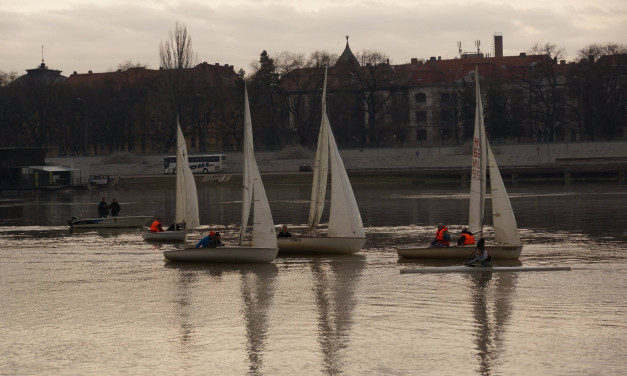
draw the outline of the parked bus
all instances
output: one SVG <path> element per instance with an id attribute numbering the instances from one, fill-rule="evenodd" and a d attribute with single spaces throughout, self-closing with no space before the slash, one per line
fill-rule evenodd
<path id="1" fill-rule="evenodd" d="M 192 155 L 188 156 L 189 165 L 192 173 L 205 174 L 220 172 L 226 170 L 227 163 L 226 162 L 226 156 L 223 154 L 203 154 L 199 155 Z M 176 174 L 176 156 L 169 156 L 164 158 L 163 157 L 164 174 Z"/>

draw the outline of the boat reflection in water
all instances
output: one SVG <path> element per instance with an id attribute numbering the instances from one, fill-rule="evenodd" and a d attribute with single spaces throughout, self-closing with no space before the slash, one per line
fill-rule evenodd
<path id="1" fill-rule="evenodd" d="M 261 375 L 263 368 L 263 355 L 266 349 L 266 344 L 268 328 L 268 313 L 272 305 L 278 268 L 274 263 L 254 264 L 226 264 L 165 263 L 164 267 L 178 270 L 178 280 L 175 295 L 176 309 L 175 319 L 179 321 L 181 349 L 181 356 L 187 357 L 201 340 L 192 341 L 192 337 L 198 328 L 205 326 L 206 322 L 214 321 L 213 326 L 219 326 L 224 317 L 217 317 L 213 310 L 206 312 L 204 307 L 199 306 L 199 298 L 190 296 L 192 292 L 199 292 L 198 284 L 208 284 L 208 289 L 217 291 L 216 294 L 228 293 L 233 294 L 231 277 L 235 274 L 239 276 L 240 295 L 243 303 L 241 311 L 245 325 L 246 349 L 249 361 L 248 374 L 253 375 Z M 211 305 L 217 308 L 221 303 L 222 296 L 211 296 Z M 217 313 L 224 314 L 218 307 Z M 202 325 L 195 322 L 202 319 Z M 226 319 L 237 319 L 228 316 Z"/>
<path id="2" fill-rule="evenodd" d="M 355 292 L 362 272 L 365 267 L 365 257 L 360 255 L 340 255 L 321 258 L 313 258 L 310 263 L 313 280 L 312 290 L 318 317 L 318 339 L 323 357 L 323 374 L 333 375 L 340 374 L 345 368 L 342 362 L 343 351 L 349 347 L 349 333 L 351 328 L 353 311 L 356 305 Z"/>
<path id="3" fill-rule="evenodd" d="M 240 269 L 241 281 L 241 294 L 244 305 L 244 314 L 246 330 L 247 346 L 247 352 L 249 360 L 249 375 L 258 375 L 262 374 L 263 366 L 263 355 L 266 349 L 266 345 L 268 329 L 268 313 L 272 305 L 275 286 L 275 280 L 278 272 L 278 268 L 273 263 L 256 265 L 248 269 Z"/>
<path id="4" fill-rule="evenodd" d="M 490 376 L 492 367 L 499 355 L 504 351 L 505 333 L 508 326 L 513 308 L 513 295 L 518 279 L 517 273 L 496 273 L 487 272 L 481 273 L 463 274 L 463 278 L 469 283 L 472 309 L 475 325 L 474 339 L 475 339 L 478 365 L 477 374 Z"/>

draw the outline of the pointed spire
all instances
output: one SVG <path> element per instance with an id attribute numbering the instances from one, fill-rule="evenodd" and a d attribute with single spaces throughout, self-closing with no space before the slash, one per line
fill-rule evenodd
<path id="1" fill-rule="evenodd" d="M 42 57 L 42 61 L 40 66 L 38 67 L 41 69 L 47 69 L 47 68 L 44 62 L 44 47 L 42 43 L 41 49 Z"/>
<path id="2" fill-rule="evenodd" d="M 348 35 L 345 36 L 346 40 L 346 44 L 345 48 L 343 52 L 336 62 L 335 66 L 339 66 L 342 65 L 351 67 L 358 68 L 360 65 L 357 59 L 352 52 L 350 48 L 349 43 L 348 41 L 349 37 Z"/>

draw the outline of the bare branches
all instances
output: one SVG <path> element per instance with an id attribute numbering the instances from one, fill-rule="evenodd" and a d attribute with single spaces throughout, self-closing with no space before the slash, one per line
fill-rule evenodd
<path id="1" fill-rule="evenodd" d="M 169 38 L 165 43 L 161 40 L 160 47 L 160 66 L 164 69 L 181 69 L 190 68 L 196 65 L 198 61 L 197 54 L 193 51 L 192 46 L 191 36 L 189 36 L 185 25 L 180 23 L 177 20 L 174 32 L 170 31 Z"/>

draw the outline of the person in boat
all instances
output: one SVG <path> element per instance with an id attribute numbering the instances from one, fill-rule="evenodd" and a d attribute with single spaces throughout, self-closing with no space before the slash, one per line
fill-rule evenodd
<path id="1" fill-rule="evenodd" d="M 102 197 L 101 201 L 98 206 L 98 214 L 100 218 L 107 218 L 109 214 L 109 206 L 106 201 L 106 197 Z"/>
<path id="2" fill-rule="evenodd" d="M 210 231 L 208 235 L 204 237 L 196 244 L 195 248 L 206 248 L 211 247 L 211 242 L 212 244 L 215 235 L 215 231 Z"/>
<path id="3" fill-rule="evenodd" d="M 117 217 L 121 209 L 120 205 L 119 204 L 115 198 L 113 198 L 111 204 L 110 202 L 109 207 L 111 214 L 111 216 Z"/>
<path id="4" fill-rule="evenodd" d="M 276 236 L 279 237 L 292 237 L 292 234 L 288 231 L 288 227 L 284 225 L 282 228 L 282 231 Z"/>
<path id="5" fill-rule="evenodd" d="M 431 242 L 431 246 L 434 247 L 449 247 L 450 245 L 450 238 L 451 240 L 450 234 L 448 231 L 448 227 L 443 224 L 444 223 L 439 223 L 437 229 L 436 234 L 436 238 Z"/>
<path id="6" fill-rule="evenodd" d="M 174 223 L 173 223 L 165 230 L 168 231 L 180 231 L 181 229 L 181 228 L 178 224 Z"/>
<path id="7" fill-rule="evenodd" d="M 222 246 L 224 246 L 224 245 L 221 241 L 221 236 L 219 232 L 216 232 L 212 240 L 209 245 L 210 248 L 214 248 Z"/>
<path id="8" fill-rule="evenodd" d="M 163 232 L 162 224 L 161 219 L 160 217 L 157 217 L 155 221 L 154 220 L 150 227 L 150 232 L 155 233 L 159 232 Z"/>
<path id="9" fill-rule="evenodd" d="M 475 266 L 476 263 L 479 263 L 480 266 L 487 267 L 492 267 L 492 259 L 485 247 L 485 239 L 481 238 L 477 243 L 474 253 L 473 259 L 469 260 L 467 263 L 468 266 Z"/>
<path id="10" fill-rule="evenodd" d="M 461 232 L 460 236 L 457 242 L 457 246 L 471 245 L 475 244 L 475 239 L 473 234 L 466 228 L 463 228 Z"/>

